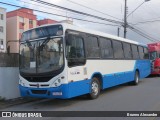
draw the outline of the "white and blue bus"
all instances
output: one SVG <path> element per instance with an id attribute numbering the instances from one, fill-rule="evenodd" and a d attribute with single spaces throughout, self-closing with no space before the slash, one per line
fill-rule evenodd
<path id="1" fill-rule="evenodd" d="M 101 90 L 111 87 L 119 85 L 125 83 L 131 83 L 137 85 L 140 79 L 146 77 L 150 74 L 150 61 L 148 58 L 148 51 L 146 45 L 141 44 L 137 42 L 126 39 L 103 33 L 95 31 L 84 29 L 70 24 L 64 23 L 60 23 L 56 24 L 37 27 L 24 32 L 20 44 L 20 76 L 19 85 L 21 96 L 29 97 L 48 98 L 60 98 L 65 99 L 87 94 L 91 99 L 96 99 L 99 95 Z"/>

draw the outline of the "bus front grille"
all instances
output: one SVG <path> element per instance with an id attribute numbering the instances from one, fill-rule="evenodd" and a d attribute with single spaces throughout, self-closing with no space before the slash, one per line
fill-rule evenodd
<path id="1" fill-rule="evenodd" d="M 46 94 L 47 92 L 47 90 L 32 90 L 30 91 L 34 94 Z"/>
<path id="2" fill-rule="evenodd" d="M 47 82 L 53 78 L 51 77 L 24 77 L 27 81 L 32 82 Z"/>

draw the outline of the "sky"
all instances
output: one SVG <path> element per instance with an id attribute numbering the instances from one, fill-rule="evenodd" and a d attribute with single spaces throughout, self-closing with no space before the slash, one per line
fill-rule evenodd
<path id="1" fill-rule="evenodd" d="M 143 2 L 146 0 L 127 0 L 128 14 L 130 14 L 136 8 L 140 5 L 142 5 L 126 19 L 133 27 L 145 33 L 153 38 L 157 41 L 159 41 L 160 40 L 160 6 L 160 0 L 151 0 L 147 2 Z M 105 21 L 100 20 L 86 16 L 59 9 L 42 4 L 37 3 L 30 0 L 0 0 L 0 2 L 4 2 L 12 4 L 18 5 L 29 8 L 49 12 L 66 16 L 67 17 L 60 17 L 53 15 L 43 14 L 45 13 L 34 12 L 37 16 L 38 19 L 50 18 L 59 21 L 69 19 L 73 20 L 74 25 L 76 25 L 84 28 L 91 29 L 107 33 L 114 35 L 117 35 L 117 30 L 119 26 L 120 30 L 120 36 L 123 37 L 123 27 L 120 25 L 115 26 L 98 24 L 75 20 L 76 19 L 71 19 L 71 17 L 76 18 L 93 21 L 108 24 L 115 24 Z M 118 20 L 119 21 L 123 21 L 124 15 L 124 0 L 72 0 L 42 0 L 44 1 L 61 6 L 79 11 L 108 19 Z M 147 39 L 130 30 L 131 29 L 127 29 L 127 38 L 136 41 L 147 44 L 153 42 L 151 39 Z M 19 8 L 8 6 L 1 4 L 0 3 L 0 7 L 3 7 L 7 9 L 7 11 L 11 11 Z M 155 20 L 159 20 L 159 21 L 137 24 L 136 23 L 140 22 L 149 21 L 153 21 Z M 91 9 L 85 8 L 87 7 L 91 8 Z"/>

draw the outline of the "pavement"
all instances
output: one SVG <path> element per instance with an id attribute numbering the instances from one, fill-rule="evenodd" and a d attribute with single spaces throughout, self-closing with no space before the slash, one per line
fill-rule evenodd
<path id="1" fill-rule="evenodd" d="M 42 99 L 34 98 L 24 98 L 20 97 L 18 98 L 6 100 L 2 100 L 4 99 L 0 100 L 0 110 L 3 109 L 13 106 L 22 104 L 27 103 L 34 102 Z"/>

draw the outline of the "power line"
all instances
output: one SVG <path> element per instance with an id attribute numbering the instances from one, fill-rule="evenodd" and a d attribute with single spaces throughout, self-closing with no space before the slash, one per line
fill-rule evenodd
<path id="1" fill-rule="evenodd" d="M 148 23 L 159 22 L 160 20 L 160 19 L 156 19 L 158 20 L 146 21 L 141 22 L 133 23 L 133 25 L 144 24 Z"/>
<path id="2" fill-rule="evenodd" d="M 157 42 L 157 40 L 154 40 L 149 37 L 148 37 L 142 33 L 136 30 L 129 27 L 129 29 L 136 33 L 145 38 L 149 41 L 153 42 Z"/>
<path id="3" fill-rule="evenodd" d="M 122 20 L 118 18 L 103 12 L 97 10 L 90 7 L 88 7 L 79 3 L 69 0 L 67 0 L 67 1 L 80 6 L 91 10 L 102 14 L 105 15 L 106 15 L 113 18 L 120 20 Z"/>
<path id="4" fill-rule="evenodd" d="M 22 0 L 15 0 L 17 1 L 29 4 L 41 7 L 45 8 L 47 8 L 43 6 L 38 4 L 33 4 L 33 3 Z M 57 11 L 64 12 L 63 10 L 59 10 L 47 7 L 48 9 L 52 9 Z"/>
<path id="5" fill-rule="evenodd" d="M 2 4 L 6 4 L 7 5 L 16 7 L 21 8 L 25 8 L 39 12 L 52 15 L 63 17 L 67 17 L 63 15 L 55 14 L 51 13 L 38 10 L 34 9 L 26 8 L 28 7 L 23 7 L 16 5 L 11 4 L 2 2 L 0 2 Z M 88 22 L 100 24 L 113 26 L 117 26 L 119 25 L 109 24 L 103 23 L 94 21 L 86 20 L 78 18 L 73 17 L 69 17 L 76 20 L 78 20 Z M 25 13 L 26 13 L 26 12 L 25 11 Z"/>
<path id="6" fill-rule="evenodd" d="M 54 7 L 65 10 L 76 13 L 87 16 L 98 19 L 110 22 L 118 24 L 123 24 L 123 22 L 110 19 L 103 18 L 101 17 L 86 13 L 82 12 L 67 8 L 53 4 L 39 0 L 29 0 L 32 1 L 43 4 L 44 5 L 46 5 Z"/>
<path id="7" fill-rule="evenodd" d="M 141 36 L 145 38 L 149 41 L 154 42 L 158 42 L 156 41 L 155 41 L 149 38 L 144 35 L 133 29 L 129 28 L 131 30 Z"/>
<path id="8" fill-rule="evenodd" d="M 33 1 L 43 4 L 50 6 L 57 7 L 61 9 L 63 9 L 67 10 L 81 14 L 92 17 L 100 19 L 99 18 L 101 19 L 101 17 L 96 16 L 89 14 L 77 11 L 67 8 L 61 7 L 62 6 L 57 6 L 57 5 L 46 2 L 39 0 L 30 0 Z M 155 40 L 155 39 L 145 34 L 141 32 L 141 34 L 143 34 L 143 36 L 147 36 L 147 37 L 152 39 Z M 124 24 L 123 22 L 122 26 Z M 137 6 L 137 8 L 138 8 L 138 7 Z M 104 21 L 104 18 L 103 19 Z M 113 20 L 112 21 L 113 23 Z M 116 22 L 117 24 L 117 21 Z M 119 21 L 118 20 L 118 22 L 119 22 Z M 121 23 L 121 22 L 120 21 L 120 23 Z M 132 28 L 133 28 L 133 27 L 132 26 Z M 139 30 L 139 32 L 140 32 L 140 31 Z"/>
<path id="9" fill-rule="evenodd" d="M 157 40 L 153 38 L 138 30 L 134 28 L 130 25 L 127 26 L 131 28 L 129 29 L 131 29 L 138 33 L 142 36 L 148 39 L 152 39 L 152 42 L 154 40 L 155 41 L 156 40 L 157 41 L 159 40 Z M 72 19 L 84 21 L 88 22 L 97 23 L 108 25 L 117 26 L 119 25 L 107 24 L 98 22 L 92 21 L 81 19 L 76 18 L 72 17 L 71 16 Z M 62 17 L 66 17 L 67 16 L 56 14 L 51 13 L 38 10 L 34 9 L 31 9 L 32 10 L 43 13 L 47 14 L 54 15 Z M 2 2 L 0 2 L 2 4 L 4 4 L 16 7 L 21 8 L 25 8 L 29 9 L 31 8 L 23 7 L 16 5 Z"/>
<path id="10" fill-rule="evenodd" d="M 17 1 L 22 2 L 24 3 L 33 5 L 45 8 L 51 9 L 57 11 L 63 12 L 64 14 L 64 10 L 59 10 L 48 7 L 45 7 L 38 4 L 35 4 L 21 0 L 17 0 Z M 77 13 L 73 13 L 69 12 L 72 14 L 77 15 Z M 66 15 L 66 17 L 67 17 L 67 16 Z"/>
<path id="11" fill-rule="evenodd" d="M 140 35 L 150 40 L 151 41 L 156 42 L 154 41 L 159 41 L 159 40 L 152 37 L 147 34 L 146 34 L 139 30 L 134 27 L 130 26 L 128 26 L 128 28 Z"/>
<path id="12" fill-rule="evenodd" d="M 150 33 L 149 33 L 142 29 L 136 26 L 133 25 L 131 26 L 135 26 L 133 27 L 139 30 L 144 33 L 145 33 L 150 36 L 153 36 L 157 38 L 160 38 L 158 37 L 160 36 L 156 37 L 156 35 L 154 35 Z M 159 42 L 159 39 L 155 39 L 158 40 Z M 153 37 L 152 37 L 152 38 L 153 38 Z"/>
<path id="13" fill-rule="evenodd" d="M 134 12 L 145 3 L 145 1 L 142 3 L 137 7 L 129 14 L 126 16 L 129 17 L 132 13 L 133 15 L 133 11 Z"/>

